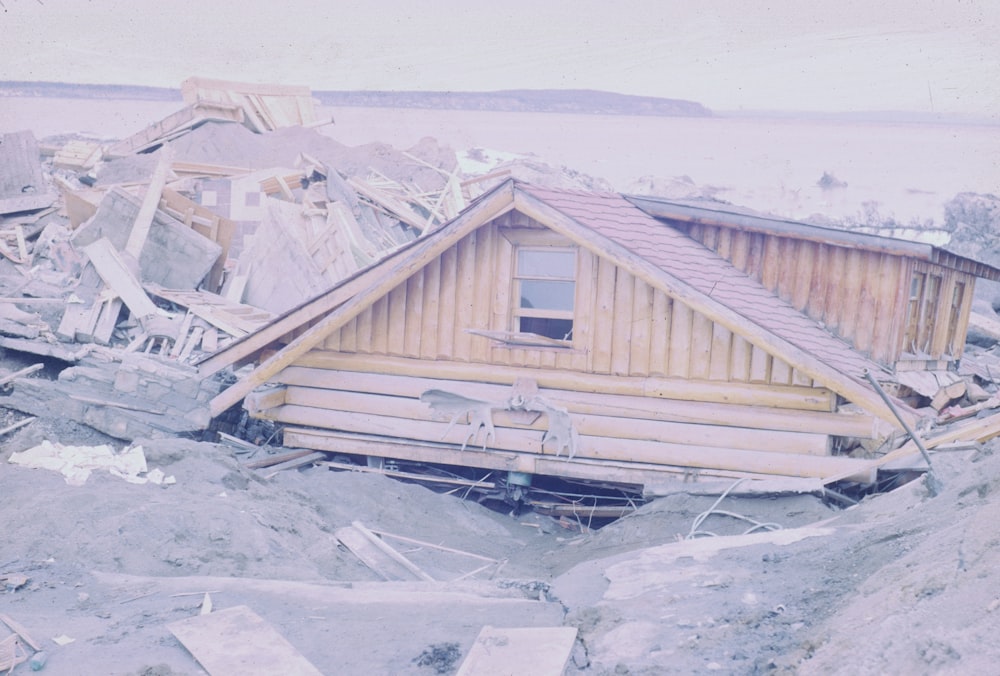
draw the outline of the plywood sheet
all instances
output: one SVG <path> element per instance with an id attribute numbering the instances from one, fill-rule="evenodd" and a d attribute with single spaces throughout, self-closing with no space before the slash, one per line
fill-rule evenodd
<path id="1" fill-rule="evenodd" d="M 237 606 L 223 610 L 193 617 L 168 624 L 168 628 L 192 654 L 211 676 L 272 676 L 279 674 L 302 676 L 321 676 L 321 672 L 303 656 L 269 624 L 246 606 Z"/>
<path id="2" fill-rule="evenodd" d="M 514 673 L 520 676 L 561 676 L 566 668 L 576 637 L 577 629 L 573 627 L 544 627 L 502 628 L 484 626 L 458 671 L 458 676 L 506 676 Z"/>

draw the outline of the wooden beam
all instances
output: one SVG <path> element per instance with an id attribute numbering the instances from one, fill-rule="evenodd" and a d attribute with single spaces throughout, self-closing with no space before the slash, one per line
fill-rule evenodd
<path id="1" fill-rule="evenodd" d="M 135 316 L 140 319 L 147 316 L 166 313 L 158 308 L 146 294 L 140 283 L 125 264 L 112 244 L 106 237 L 102 238 L 82 248 L 101 277 L 115 293 L 119 295 L 124 303 Z"/>
<path id="2" fill-rule="evenodd" d="M 710 423 L 694 423 L 652 419 L 634 415 L 618 416 L 594 407 L 584 407 L 587 411 L 572 410 L 573 427 L 581 434 L 597 437 L 646 440 L 669 440 L 673 443 L 713 448 L 724 447 L 776 452 L 824 455 L 828 452 L 827 435 L 810 432 L 794 432 L 735 426 L 721 426 Z M 375 416 L 388 415 L 415 421 L 432 422 L 441 420 L 441 416 L 418 399 L 368 393 L 295 386 L 288 386 L 280 403 L 258 407 L 266 416 L 277 415 L 265 412 L 285 403 L 333 411 Z M 514 420 L 509 412 L 502 410 L 503 404 L 510 395 L 510 391 L 486 400 L 497 404 L 492 416 L 497 429 L 506 428 L 544 433 L 549 427 L 550 421 L 544 416 L 529 424 Z M 440 440 L 439 435 L 428 440 Z M 256 392 L 247 396 L 248 402 Z M 408 430 L 407 436 L 415 436 Z"/>
<path id="3" fill-rule="evenodd" d="M 138 261 L 156 213 L 164 187 L 171 169 L 171 165 L 173 158 L 173 150 L 165 145 L 160 151 L 160 156 L 145 193 L 144 197 L 124 248 L 123 253 L 130 255 L 134 260 Z"/>

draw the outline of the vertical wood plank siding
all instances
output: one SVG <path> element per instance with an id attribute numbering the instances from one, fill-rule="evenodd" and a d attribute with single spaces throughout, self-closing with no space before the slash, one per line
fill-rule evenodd
<path id="1" fill-rule="evenodd" d="M 703 316 L 602 258 L 581 249 L 577 263 L 576 313 L 573 350 L 504 347 L 490 339 L 465 330 L 511 331 L 510 309 L 513 302 L 511 278 L 515 263 L 513 245 L 503 233 L 510 227 L 539 228 L 538 224 L 512 212 L 478 229 L 324 341 L 323 349 L 366 354 L 573 371 L 624 376 L 665 376 L 703 380 L 812 386 L 812 381 Z M 778 263 L 785 254 L 781 243 L 708 227 L 703 234 L 727 252 L 755 260 L 791 293 L 798 294 L 802 275 L 811 284 L 811 274 L 794 272 L 778 275 Z"/>
<path id="2" fill-rule="evenodd" d="M 699 224 L 682 228 L 691 236 L 715 251 L 799 310 L 819 321 L 878 362 L 891 364 L 899 359 L 905 350 L 904 341 L 905 321 L 910 281 L 914 267 L 914 261 L 890 253 L 859 250 L 808 241 Z M 921 262 L 918 267 L 942 276 L 941 302 L 934 323 L 933 358 L 942 358 L 956 353 L 959 336 L 948 342 L 949 309 L 956 282 L 965 283 L 970 290 L 974 281 L 973 275 L 952 270 L 936 264 Z M 964 323 L 957 333 L 964 342 Z M 802 377 L 792 373 L 791 381 L 796 382 Z M 763 367 L 757 363 L 758 375 Z M 964 313 L 961 321 L 968 322 Z"/>

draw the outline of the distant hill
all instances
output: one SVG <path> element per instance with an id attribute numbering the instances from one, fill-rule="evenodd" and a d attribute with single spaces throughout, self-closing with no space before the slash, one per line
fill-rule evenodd
<path id="1" fill-rule="evenodd" d="M 417 108 L 519 112 L 556 112 L 563 113 L 709 117 L 713 113 L 700 103 L 674 99 L 628 95 L 592 90 L 504 90 L 491 92 L 353 91 L 315 91 L 314 96 L 327 106 Z"/>
<path id="2" fill-rule="evenodd" d="M 378 107 L 517 112 L 547 112 L 591 114 L 709 117 L 713 112 L 699 103 L 682 100 L 628 95 L 592 90 L 506 90 L 491 92 L 353 91 L 313 91 L 313 96 L 324 105 L 346 107 Z M 180 89 L 125 85 L 106 85 L 0 81 L 0 96 L 67 98 L 97 98 L 162 101 L 181 100 Z"/>
<path id="3" fill-rule="evenodd" d="M 30 81 L 0 81 L 0 96 L 42 97 L 57 98 L 96 98 L 165 101 L 174 100 L 181 101 L 180 89 L 176 89 L 129 85 L 105 85 L 58 83 Z"/>

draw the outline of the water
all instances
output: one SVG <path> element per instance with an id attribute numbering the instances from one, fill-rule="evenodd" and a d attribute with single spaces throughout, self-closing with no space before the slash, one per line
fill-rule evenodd
<path id="1" fill-rule="evenodd" d="M 336 123 L 323 132 L 349 145 L 380 140 L 401 147 L 411 146 L 424 136 L 433 136 L 459 150 L 474 147 L 535 154 L 555 164 L 607 179 L 618 191 L 629 191 L 638 178 L 650 175 L 668 178 L 686 176 L 699 185 L 716 187 L 718 198 L 753 208 L 776 211 L 790 218 L 804 218 L 818 212 L 832 218 L 863 218 L 866 202 L 874 202 L 878 212 L 899 222 L 941 220 L 943 203 L 961 191 L 1000 194 L 1000 126 L 868 123 L 766 118 L 690 118 L 345 108 L 334 111 Z M 847 184 L 845 188 L 822 190 L 817 183 L 826 171 Z"/>
<path id="2" fill-rule="evenodd" d="M 903 224 L 942 221 L 944 203 L 960 191 L 1000 194 L 1000 126 L 801 120 L 769 118 L 684 118 L 371 108 L 339 108 L 331 111 L 337 123 L 322 129 L 324 133 L 350 146 L 379 140 L 404 149 L 431 135 L 458 151 L 474 147 L 534 155 L 551 163 L 608 180 L 617 191 L 635 191 L 635 181 L 643 176 L 674 177 L 687 176 L 700 186 L 712 187 L 718 199 L 796 219 L 819 213 L 830 218 L 864 220 L 872 211 Z M 184 104 L 178 102 L 0 97 L 0 130 L 32 129 L 39 138 L 65 132 L 87 132 L 102 138 L 123 138 L 179 109 Z M 848 186 L 824 191 L 817 184 L 826 171 Z"/>

